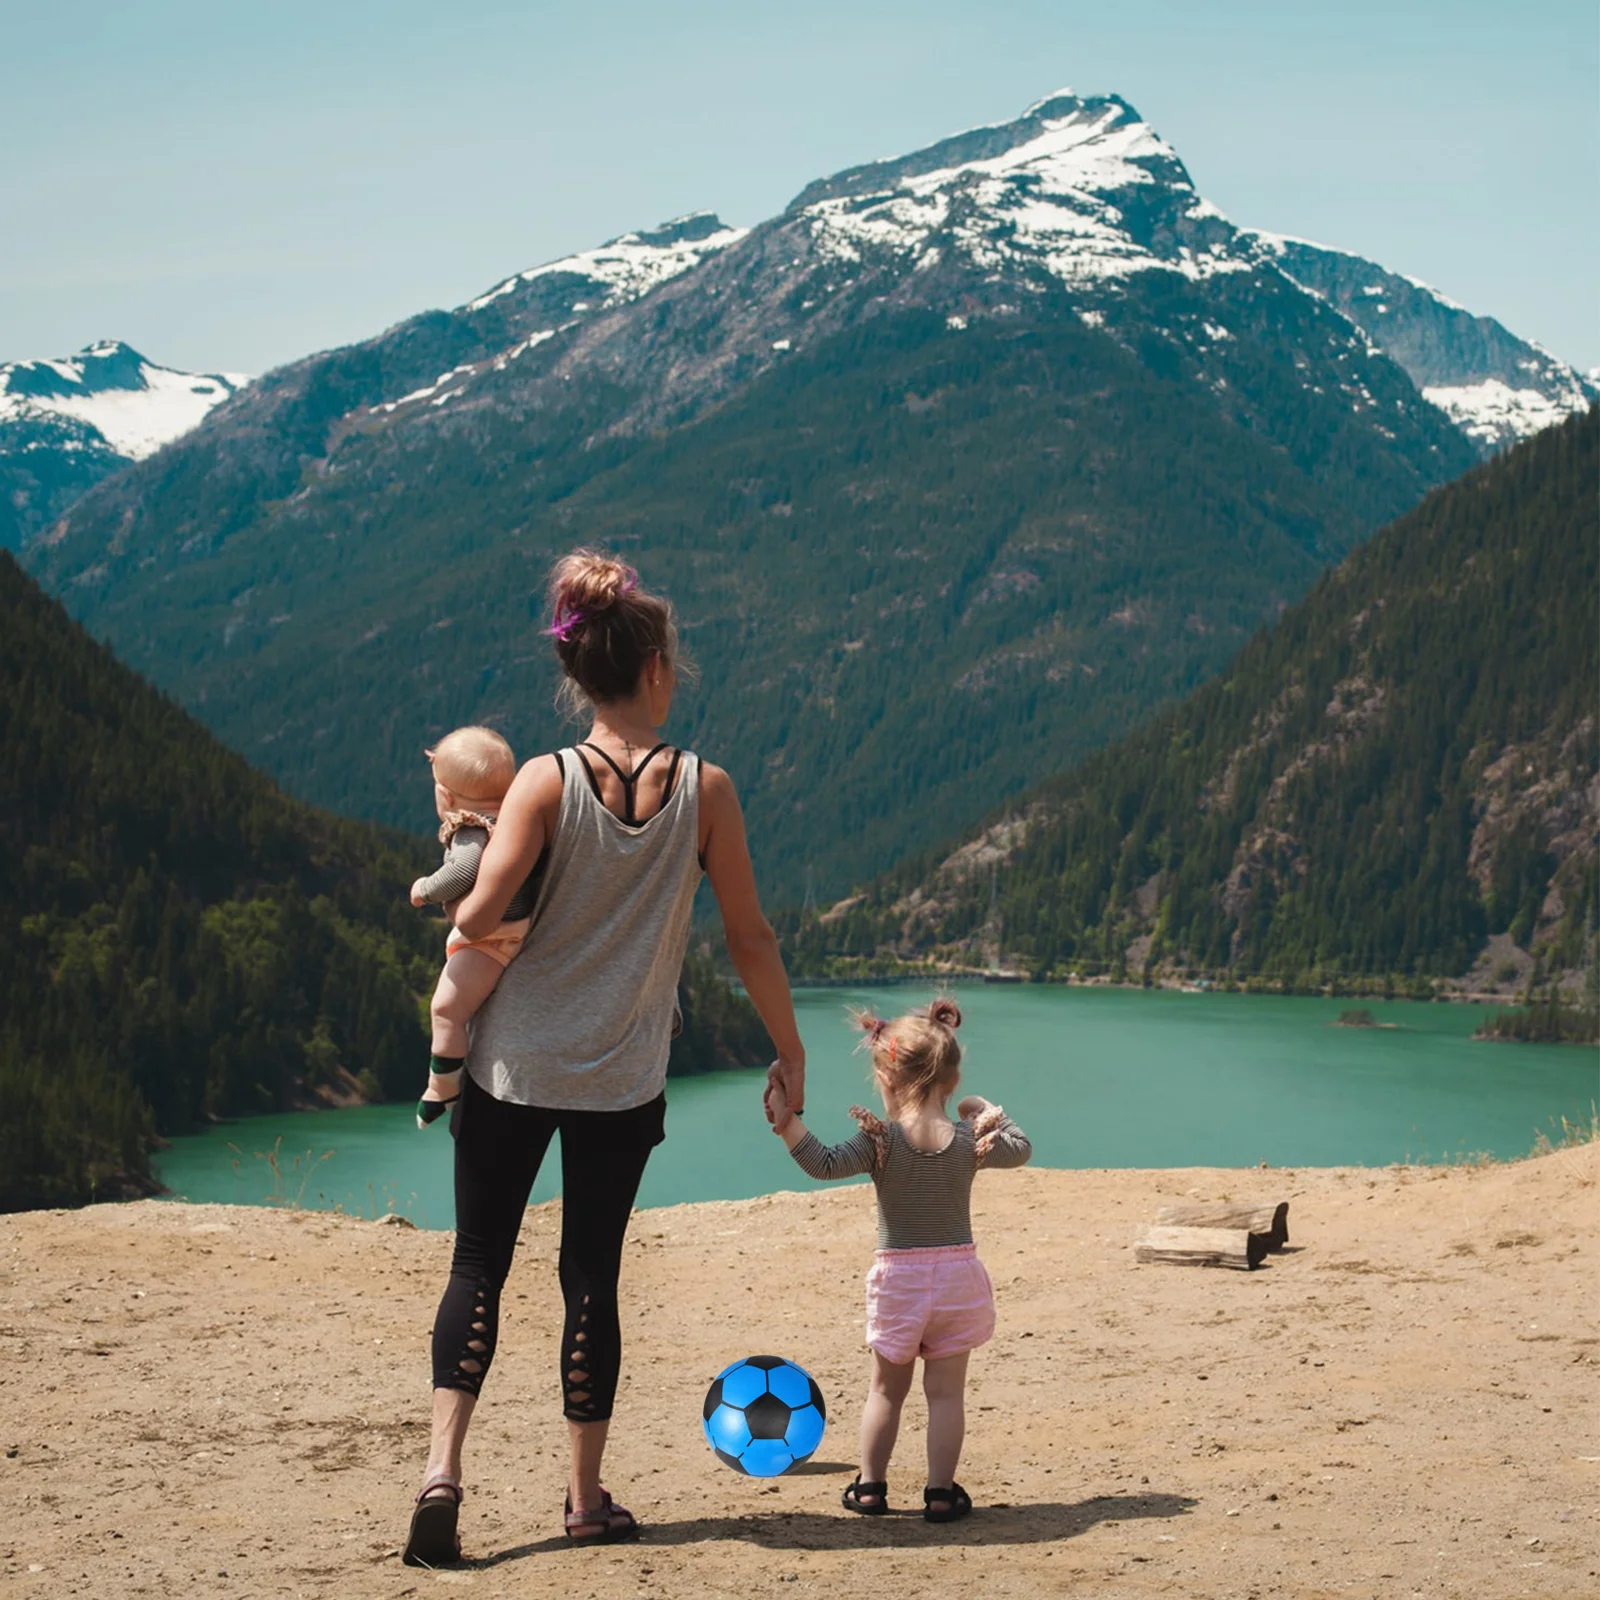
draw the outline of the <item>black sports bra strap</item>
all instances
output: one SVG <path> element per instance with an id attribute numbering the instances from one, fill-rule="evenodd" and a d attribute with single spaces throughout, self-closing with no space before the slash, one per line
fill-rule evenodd
<path id="1" fill-rule="evenodd" d="M 575 748 L 575 752 L 587 778 L 589 785 L 597 800 L 604 804 L 603 796 L 594 772 L 586 756 L 583 755 L 581 748 Z"/>
<path id="2" fill-rule="evenodd" d="M 577 747 L 596 797 L 604 803 L 596 778 L 586 758 L 581 753 L 583 749 L 592 750 L 606 762 L 623 787 L 625 814 L 621 820 L 627 825 L 636 827 L 640 825 L 636 810 L 636 786 L 639 778 L 654 757 L 669 746 L 664 742 L 660 742 L 644 755 L 630 773 L 625 773 L 617 762 L 604 750 L 586 739 Z M 672 781 L 681 751 L 674 750 L 673 761 L 662 803 L 670 796 Z"/>
<path id="3" fill-rule="evenodd" d="M 631 773 L 624 773 L 621 767 L 605 750 L 589 741 L 581 741 L 581 747 L 592 750 L 604 760 L 624 785 L 635 783 L 654 756 L 668 747 L 664 741 L 657 744 L 642 757 Z"/>

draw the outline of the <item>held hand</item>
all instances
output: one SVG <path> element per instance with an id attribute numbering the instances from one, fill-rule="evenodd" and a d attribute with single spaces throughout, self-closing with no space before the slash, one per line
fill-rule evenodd
<path id="1" fill-rule="evenodd" d="M 792 1120 L 794 1113 L 781 1080 L 770 1080 L 764 1093 L 764 1108 L 775 1133 L 781 1136 Z"/>
<path id="2" fill-rule="evenodd" d="M 805 1065 L 803 1057 L 780 1057 L 769 1065 L 767 1078 L 769 1090 L 780 1085 L 785 1095 L 789 1110 L 795 1115 L 803 1115 L 805 1103 L 804 1086 Z"/>
<path id="3" fill-rule="evenodd" d="M 426 903 L 420 891 L 425 881 L 420 877 L 412 884 L 409 895 L 410 903 L 415 907 L 420 907 Z"/>

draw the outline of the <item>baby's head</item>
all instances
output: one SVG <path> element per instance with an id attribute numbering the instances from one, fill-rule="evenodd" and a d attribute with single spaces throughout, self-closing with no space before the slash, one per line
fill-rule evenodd
<path id="1" fill-rule="evenodd" d="M 434 776 L 436 805 L 442 818 L 449 811 L 497 811 L 516 774 L 515 757 L 507 741 L 494 730 L 480 726 L 469 726 L 452 731 L 427 752 Z"/>
<path id="2" fill-rule="evenodd" d="M 953 1000 L 939 997 L 925 1011 L 909 1012 L 887 1022 L 863 1011 L 853 1018 L 865 1033 L 878 1087 L 887 1109 L 916 1108 L 932 1101 L 942 1107 L 960 1080 L 961 1049 L 954 1032 L 961 1022 L 961 1012 Z"/>

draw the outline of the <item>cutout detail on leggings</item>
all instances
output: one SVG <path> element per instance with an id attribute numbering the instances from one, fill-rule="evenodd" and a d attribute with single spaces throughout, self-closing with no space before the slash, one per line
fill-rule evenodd
<path id="1" fill-rule="evenodd" d="M 487 1285 L 480 1285 L 473 1306 L 474 1319 L 469 1325 L 470 1337 L 466 1340 L 463 1352 L 456 1362 L 457 1387 L 475 1396 L 480 1393 L 482 1380 L 493 1354 L 493 1344 L 487 1319 L 490 1290 Z"/>

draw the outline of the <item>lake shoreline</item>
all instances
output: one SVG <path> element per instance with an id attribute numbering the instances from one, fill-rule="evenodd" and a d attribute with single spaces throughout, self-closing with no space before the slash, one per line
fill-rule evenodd
<path id="1" fill-rule="evenodd" d="M 819 989 L 957 984 L 1022 985 L 1038 988 L 1077 989 L 1109 989 L 1136 992 L 1172 992 L 1284 998 L 1375 1000 L 1383 1003 L 1493 1005 L 1520 1010 L 1525 1004 L 1514 991 L 1451 989 L 1451 979 L 1427 980 L 1436 986 L 1428 995 L 1402 992 L 1413 980 L 1389 980 L 1392 992 L 1384 993 L 1385 979 L 1343 981 L 1316 987 L 1295 987 L 1291 982 L 1262 979 L 1235 980 L 1199 974 L 1191 978 L 1164 976 L 1147 983 L 1133 979 L 1116 979 L 1109 976 L 1036 978 L 1020 971 L 938 967 L 918 970 L 888 969 L 854 975 L 790 976 L 794 989 Z"/>
<path id="2" fill-rule="evenodd" d="M 1559 1143 L 1564 1123 L 1587 1125 L 1594 1092 L 1590 1058 L 1580 1052 L 1487 1050 L 1470 1038 L 1474 1013 L 1454 1006 L 1368 1002 L 1376 1028 L 1330 1027 L 1346 1006 L 1329 998 L 1183 994 L 1114 987 L 957 984 L 966 1087 L 1006 1104 L 1029 1132 L 1040 1166 L 1062 1171 L 1190 1168 L 1388 1167 L 1527 1155 L 1541 1131 Z M 299 1203 L 362 1216 L 396 1211 L 429 1228 L 448 1228 L 454 1219 L 451 1144 L 445 1122 L 419 1133 L 405 1103 L 248 1118 L 174 1140 L 155 1160 L 156 1175 L 169 1193 L 195 1201 Z M 651 1157 L 637 1201 L 644 1209 L 684 1202 L 741 1199 L 810 1185 L 766 1126 L 760 1103 L 765 1061 L 750 1067 L 669 1078 L 666 1141 Z M 815 1130 L 825 1142 L 849 1136 L 848 1105 L 872 1097 L 858 1029 L 848 1025 L 848 1007 L 865 1006 L 890 1014 L 923 1001 L 930 991 L 853 986 L 796 989 Z M 559 1161 L 539 1173 L 532 1200 L 550 1199 L 559 1189 Z"/>

